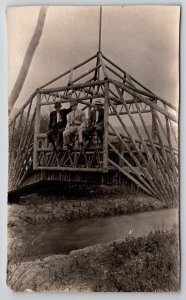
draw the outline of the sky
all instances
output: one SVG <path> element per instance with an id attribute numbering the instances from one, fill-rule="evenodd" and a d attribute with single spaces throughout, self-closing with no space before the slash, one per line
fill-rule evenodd
<path id="1" fill-rule="evenodd" d="M 111 7 L 103 6 L 102 23 L 102 52 L 114 62 L 159 96 L 178 106 L 179 93 L 179 6 L 119 6 Z M 15 107 L 20 107 L 35 89 L 84 60 L 93 55 L 98 51 L 99 13 L 99 7 L 78 6 L 74 7 L 60 7 L 50 6 L 47 11 L 42 37 L 34 55 L 26 80 Z M 9 72 L 9 95 L 13 87 L 25 55 L 30 40 L 33 34 L 37 21 L 39 13 L 39 7 L 10 7 L 7 11 L 7 20 Z"/>

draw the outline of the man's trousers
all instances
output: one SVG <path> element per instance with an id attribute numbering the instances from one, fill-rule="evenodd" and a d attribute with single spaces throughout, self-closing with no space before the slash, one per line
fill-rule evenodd
<path id="1" fill-rule="evenodd" d="M 80 144 L 83 142 L 83 133 L 86 128 L 84 127 L 77 126 L 73 125 L 74 126 L 71 126 L 65 129 L 65 131 L 63 133 L 63 140 L 64 146 L 66 146 L 70 144 L 71 142 L 72 137 L 77 133 L 78 135 L 78 140 Z"/>

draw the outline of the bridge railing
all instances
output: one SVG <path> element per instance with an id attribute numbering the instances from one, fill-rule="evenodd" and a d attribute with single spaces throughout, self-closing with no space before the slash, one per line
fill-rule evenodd
<path id="1" fill-rule="evenodd" d="M 143 190 L 148 193 L 161 199 L 166 202 L 172 203 L 178 194 L 178 142 L 176 133 L 177 131 L 177 124 L 176 109 L 170 104 L 148 92 L 135 87 L 134 83 L 127 73 L 126 78 L 127 84 L 116 81 L 109 78 L 109 84 L 111 97 L 109 99 L 109 106 L 110 116 L 115 116 L 123 131 L 122 133 L 116 130 L 110 121 L 111 117 L 108 120 L 109 127 L 116 136 L 121 145 L 122 150 L 118 151 L 112 143 L 108 140 L 109 148 L 117 154 L 120 159 L 120 164 L 117 164 L 109 157 L 109 164 L 113 166 L 139 186 Z M 123 139 L 123 135 L 127 135 L 136 153 L 128 146 L 125 139 Z M 132 96 L 132 100 L 129 100 L 128 96 Z M 127 165 L 130 170 L 125 170 Z M 139 141 L 137 143 L 136 136 Z"/>
<path id="2" fill-rule="evenodd" d="M 21 184 L 24 179 L 26 173 L 32 168 L 33 156 L 34 132 L 35 113 L 36 101 L 35 93 L 33 93 L 26 103 L 9 124 L 9 189 L 14 189 Z"/>

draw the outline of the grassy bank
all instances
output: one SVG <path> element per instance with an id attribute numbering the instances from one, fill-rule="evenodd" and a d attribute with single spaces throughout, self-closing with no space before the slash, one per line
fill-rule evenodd
<path id="1" fill-rule="evenodd" d="M 166 204 L 157 199 L 144 194 L 128 193 L 116 192 L 112 191 L 112 193 L 107 193 L 98 197 L 71 197 L 64 199 L 63 197 L 54 195 L 53 196 L 47 195 L 34 195 L 27 197 L 21 205 L 13 204 L 8 206 L 8 224 L 10 228 L 16 226 L 23 228 L 29 224 L 47 224 L 60 221 L 61 222 L 69 222 L 87 218 L 101 217 L 126 214 L 133 214 L 137 212 L 142 212 L 155 210 L 165 208 L 167 208 Z"/>
<path id="2" fill-rule="evenodd" d="M 8 268 L 8 285 L 14 290 L 21 290 L 30 289 L 36 291 L 70 291 L 123 292 L 140 291 L 147 292 L 162 291 L 160 292 L 177 291 L 179 288 L 178 247 L 178 242 L 175 230 L 170 231 L 157 231 L 148 235 L 137 238 L 130 237 L 122 241 L 117 241 L 101 245 L 97 245 L 87 248 L 81 250 L 73 251 L 68 255 L 54 255 L 41 260 L 37 260 L 33 262 L 14 263 L 10 260 Z"/>

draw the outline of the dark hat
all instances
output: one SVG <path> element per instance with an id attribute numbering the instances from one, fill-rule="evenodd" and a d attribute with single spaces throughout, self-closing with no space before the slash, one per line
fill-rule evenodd
<path id="1" fill-rule="evenodd" d="M 61 103 L 58 101 L 56 101 L 54 105 L 54 109 L 55 108 L 61 107 Z"/>
<path id="2" fill-rule="evenodd" d="M 78 101 L 74 100 L 72 102 L 71 100 L 70 107 L 76 106 L 74 105 L 78 105 Z"/>

